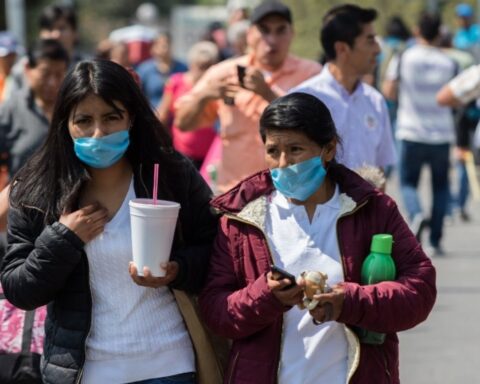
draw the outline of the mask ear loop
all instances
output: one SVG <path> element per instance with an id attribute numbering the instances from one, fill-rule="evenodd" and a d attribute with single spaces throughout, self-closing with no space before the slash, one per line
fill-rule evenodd
<path id="1" fill-rule="evenodd" d="M 334 158 L 330 161 L 328 162 L 324 161 L 323 157 L 324 153 L 325 145 L 322 149 L 322 153 L 318 156 L 321 158 L 323 164 L 323 162 L 325 163 L 324 167 L 327 174 L 329 171 L 329 169 L 332 163 L 334 163 Z M 329 143 L 325 144 L 328 145 L 328 144 Z"/>

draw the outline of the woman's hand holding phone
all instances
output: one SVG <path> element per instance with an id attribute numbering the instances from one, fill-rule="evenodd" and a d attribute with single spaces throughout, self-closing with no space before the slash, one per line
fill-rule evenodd
<path id="1" fill-rule="evenodd" d="M 267 273 L 267 283 L 270 289 L 276 298 L 285 306 L 292 306 L 296 305 L 300 303 L 303 297 L 303 286 L 296 284 L 294 276 L 286 272 L 275 266 L 272 266 L 272 270 Z"/>

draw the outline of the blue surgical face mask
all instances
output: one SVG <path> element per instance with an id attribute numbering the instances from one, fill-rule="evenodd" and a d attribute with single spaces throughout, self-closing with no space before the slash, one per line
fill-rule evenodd
<path id="1" fill-rule="evenodd" d="M 128 130 L 123 130 L 112 134 L 98 138 L 86 137 L 78 138 L 74 139 L 74 150 L 78 158 L 84 163 L 94 168 L 107 168 L 119 161 L 126 151 L 130 143 Z"/>
<path id="2" fill-rule="evenodd" d="M 322 184 L 326 175 L 326 171 L 323 165 L 321 157 L 316 156 L 308 160 L 283 168 L 275 168 L 270 171 L 275 188 L 286 197 L 301 201 L 306 201 Z"/>

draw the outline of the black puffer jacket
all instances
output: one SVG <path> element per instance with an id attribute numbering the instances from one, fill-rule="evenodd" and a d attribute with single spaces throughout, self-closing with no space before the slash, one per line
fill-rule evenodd
<path id="1" fill-rule="evenodd" d="M 85 359 L 85 342 L 91 325 L 91 298 L 88 263 L 83 242 L 71 231 L 59 222 L 44 227 L 44 214 L 32 206 L 27 216 L 18 209 L 11 209 L 9 216 L 8 240 L 9 246 L 2 265 L 1 280 L 7 298 L 16 306 L 23 309 L 32 309 L 48 303 L 48 314 L 45 326 L 46 335 L 42 365 L 43 380 L 47 384 L 64 384 L 80 382 L 82 369 Z M 185 167 L 181 177 L 173 188 L 173 199 L 181 204 L 181 208 L 171 258 L 180 263 L 180 271 L 176 280 L 171 284 L 172 288 L 194 292 L 199 290 L 203 284 L 206 273 L 211 247 L 217 226 L 217 218 L 209 208 L 210 190 L 193 166 L 185 159 Z M 134 184 L 137 197 L 150 197 L 152 174 L 152 166 L 146 166 L 135 171 Z"/>

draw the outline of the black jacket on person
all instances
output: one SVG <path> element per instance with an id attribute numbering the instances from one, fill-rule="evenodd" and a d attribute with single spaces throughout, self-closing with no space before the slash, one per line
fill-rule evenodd
<path id="1" fill-rule="evenodd" d="M 18 307 L 24 309 L 32 309 L 48 303 L 48 312 L 45 328 L 46 337 L 41 365 L 43 381 L 47 384 L 64 384 L 80 382 L 81 372 L 85 359 L 85 343 L 91 324 L 92 303 L 89 282 L 89 268 L 83 242 L 67 227 L 58 222 L 44 226 L 44 213 L 34 207 L 28 207 L 26 216 L 20 209 L 11 209 L 9 213 L 8 242 L 9 246 L 2 265 L 1 282 L 8 300 Z M 210 210 L 209 203 L 211 191 L 190 162 L 184 158 L 184 166 L 177 183 L 172 188 L 172 200 L 178 201 L 181 205 L 171 258 L 180 264 L 179 274 L 170 287 L 191 292 L 198 291 L 204 283 L 211 248 L 217 227 L 217 216 Z M 151 197 L 153 165 L 138 167 L 134 173 L 134 186 L 137 197 Z"/>

